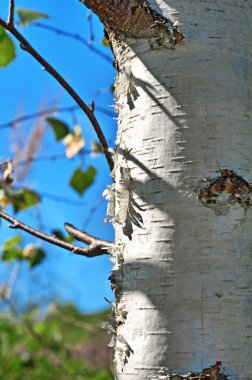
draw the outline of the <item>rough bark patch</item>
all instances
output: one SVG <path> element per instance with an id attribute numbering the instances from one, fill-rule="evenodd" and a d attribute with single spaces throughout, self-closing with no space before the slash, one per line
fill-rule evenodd
<path id="1" fill-rule="evenodd" d="M 188 374 L 184 375 L 169 374 L 169 375 L 165 374 L 163 370 L 157 375 L 153 377 L 152 375 L 150 378 L 152 380 L 204 380 L 228 380 L 227 376 L 224 375 L 221 369 L 221 366 L 222 362 L 220 361 L 216 361 L 216 362 L 213 366 L 203 369 L 203 371 L 198 373 L 193 373 L 189 372 Z"/>

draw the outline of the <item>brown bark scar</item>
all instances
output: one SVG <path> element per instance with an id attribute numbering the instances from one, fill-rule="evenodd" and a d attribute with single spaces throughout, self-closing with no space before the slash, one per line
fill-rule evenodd
<path id="1" fill-rule="evenodd" d="M 226 168 L 220 171 L 220 175 L 216 178 L 212 178 L 207 180 L 208 184 L 199 190 L 198 197 L 200 201 L 204 204 L 209 207 L 214 206 L 218 203 L 240 204 L 242 207 L 247 208 L 252 205 L 252 188 L 248 182 L 241 176 L 237 174 L 231 169 Z"/>

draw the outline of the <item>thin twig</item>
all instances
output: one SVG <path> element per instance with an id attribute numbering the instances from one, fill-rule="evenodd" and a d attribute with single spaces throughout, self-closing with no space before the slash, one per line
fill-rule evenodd
<path id="1" fill-rule="evenodd" d="M 10 0 L 9 3 L 9 13 L 7 22 L 8 26 L 13 27 L 14 25 L 14 20 L 15 4 L 15 0 Z"/>
<path id="2" fill-rule="evenodd" d="M 81 43 L 93 52 L 111 64 L 113 62 L 112 58 L 108 55 L 104 53 L 97 48 L 92 45 L 85 39 L 80 35 L 75 33 L 68 32 L 58 28 L 39 22 L 34 22 L 30 25 L 37 27 L 45 29 L 49 31 L 51 31 L 59 35 L 67 37 L 75 40 Z"/>
<path id="3" fill-rule="evenodd" d="M 20 229 L 40 239 L 48 242 L 54 245 L 61 247 L 74 253 L 75 254 L 88 257 L 92 257 L 99 256 L 105 254 L 109 254 L 108 250 L 109 246 L 107 244 L 105 245 L 103 241 L 98 239 L 90 244 L 91 245 L 87 248 L 80 247 L 66 242 L 54 236 L 50 236 L 28 226 L 15 218 L 12 217 L 0 209 L 0 217 L 10 222 L 12 224 L 8 227 L 15 229 Z"/>
<path id="4" fill-rule="evenodd" d="M 105 202 L 105 198 L 103 197 L 102 196 L 99 202 L 98 202 L 90 208 L 82 224 L 82 230 L 85 230 L 91 221 L 91 220 L 94 216 L 95 213 L 99 208 Z"/>
<path id="5" fill-rule="evenodd" d="M 101 244 L 104 246 L 112 248 L 114 245 L 112 242 L 99 239 L 77 228 L 71 224 L 69 223 L 65 223 L 64 225 L 66 230 L 69 234 L 70 235 L 76 239 L 90 245 L 95 244 Z"/>
<path id="6" fill-rule="evenodd" d="M 14 168 L 18 167 L 19 166 L 25 165 L 30 162 L 35 162 L 50 161 L 54 161 L 60 159 L 68 159 L 65 152 L 61 153 L 49 155 L 39 156 L 31 156 L 24 160 L 16 161 L 13 162 Z M 82 150 L 82 154 L 92 154 L 94 150 L 90 149 L 84 149 L 86 150 Z"/>
<path id="7" fill-rule="evenodd" d="M 19 32 L 14 26 L 10 26 L 2 19 L 0 19 L 0 24 L 12 34 L 21 44 L 22 49 L 26 51 L 34 57 L 43 67 L 47 72 L 51 74 L 76 102 L 87 116 L 91 123 L 95 131 L 106 158 L 111 171 L 113 170 L 114 164 L 107 142 L 103 133 L 93 112 L 81 98 L 64 78 L 41 56 Z"/>
<path id="8" fill-rule="evenodd" d="M 92 14 L 92 12 L 90 11 L 88 11 L 87 18 L 87 20 L 89 24 L 89 28 L 90 36 L 89 43 L 91 44 L 94 39 L 95 39 L 93 29 Z"/>
<path id="9" fill-rule="evenodd" d="M 3 294 L 5 300 L 10 300 L 13 288 L 17 280 L 17 278 L 21 268 L 21 262 L 18 262 L 14 268 L 12 270 L 9 279 L 8 283 L 4 286 Z"/>
<path id="10" fill-rule="evenodd" d="M 71 106 L 55 107 L 46 109 L 36 112 L 22 116 L 16 118 L 10 121 L 3 123 L 0 124 L 0 129 L 10 128 L 15 126 L 16 124 L 24 122 L 33 119 L 45 116 L 50 115 L 57 112 L 60 113 L 65 113 L 63 112 L 71 113 L 79 109 L 80 108 L 78 105 L 76 105 Z M 114 117 L 115 115 L 114 113 L 104 108 L 99 106 L 95 106 L 95 111 L 102 113 L 110 117 Z"/>
<path id="11" fill-rule="evenodd" d="M 68 198 L 69 197 L 64 197 L 53 194 L 47 192 L 41 191 L 37 192 L 43 197 L 50 199 L 53 201 L 61 203 L 64 203 L 70 206 L 72 206 L 83 207 L 84 203 L 83 201 L 80 201 Z"/>
<path id="12" fill-rule="evenodd" d="M 23 160 L 18 161 L 14 161 L 13 164 L 14 168 L 16 168 L 20 166 L 25 165 L 28 163 L 33 162 L 48 161 L 46 160 L 53 161 L 60 159 L 67 159 L 65 152 L 56 154 L 42 156 L 30 156 Z"/>
<path id="13" fill-rule="evenodd" d="M 84 201 L 77 200 L 62 196 L 57 195 L 44 191 L 40 191 L 34 190 L 31 188 L 28 189 L 28 190 L 39 195 L 41 199 L 41 197 L 47 198 L 55 202 L 64 203 L 68 205 L 69 206 L 73 206 L 82 207 L 85 205 Z M 11 190 L 19 191 L 19 190 L 23 191 L 24 189 L 24 187 L 20 186 L 11 186 Z"/>

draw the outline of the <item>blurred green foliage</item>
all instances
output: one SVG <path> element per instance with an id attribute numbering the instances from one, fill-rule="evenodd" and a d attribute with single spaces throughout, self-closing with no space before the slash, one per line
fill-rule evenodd
<path id="1" fill-rule="evenodd" d="M 24 27 L 25 27 L 34 21 L 36 21 L 40 19 L 48 18 L 48 15 L 40 12 L 29 9 L 22 9 L 20 8 L 16 10 L 17 15 L 18 14 L 20 21 L 21 26 Z"/>
<path id="2" fill-rule="evenodd" d="M 8 262 L 16 260 L 23 261 L 27 261 L 32 269 L 33 268 L 42 262 L 45 258 L 45 254 L 44 250 L 39 247 L 35 245 L 29 244 L 23 247 L 22 246 L 22 235 L 16 235 L 5 241 L 3 246 L 1 247 L 2 251 L 1 260 L 5 262 Z"/>
<path id="3" fill-rule="evenodd" d="M 15 47 L 14 43 L 5 30 L 1 25 L 0 28 L 0 67 L 5 67 L 14 60 L 16 56 Z"/>
<path id="4" fill-rule="evenodd" d="M 108 311 L 87 315 L 81 313 L 72 305 L 68 304 L 61 306 L 52 306 L 49 312 L 42 318 L 37 308 L 20 315 L 10 306 L 9 311 L 0 314 L 0 378 L 7 380 L 67 380 L 71 379 L 80 380 L 113 380 L 111 369 L 112 355 L 107 346 L 108 338 L 107 332 L 101 329 L 101 324 L 108 319 Z"/>

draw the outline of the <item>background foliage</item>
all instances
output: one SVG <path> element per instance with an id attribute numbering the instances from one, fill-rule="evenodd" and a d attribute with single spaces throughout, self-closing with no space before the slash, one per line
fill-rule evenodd
<path id="1" fill-rule="evenodd" d="M 108 380 L 113 379 L 112 373 L 110 368 L 112 355 L 107 346 L 108 342 L 107 334 L 100 327 L 103 321 L 108 318 L 108 312 L 101 312 L 96 314 L 88 315 L 81 314 L 74 306 L 70 305 L 53 305 L 49 313 L 44 317 L 39 316 L 39 310 L 35 308 L 21 315 L 14 313 L 9 313 L 1 314 L 0 319 L 0 378 L 8 380 L 34 379 L 45 380 L 67 380 L 72 379 L 81 380 L 85 379 L 90 380 Z"/>

